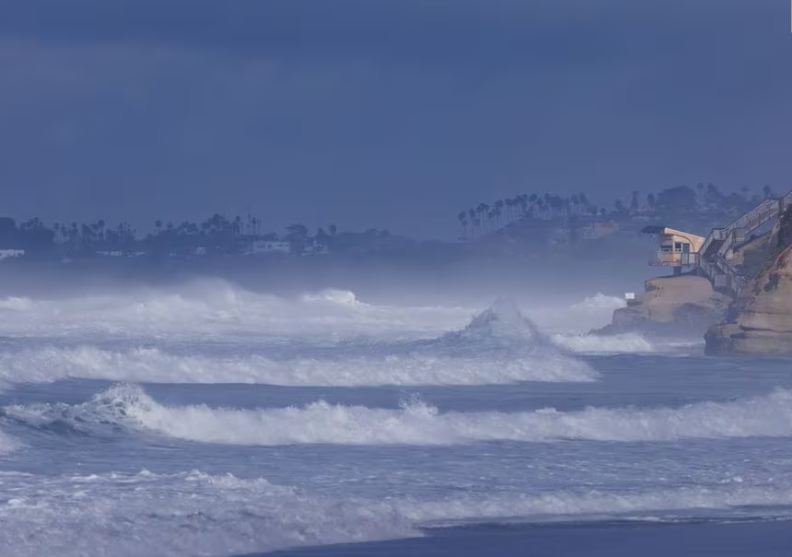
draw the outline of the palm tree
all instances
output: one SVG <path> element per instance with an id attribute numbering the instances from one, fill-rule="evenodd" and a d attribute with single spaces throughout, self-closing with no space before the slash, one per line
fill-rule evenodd
<path id="1" fill-rule="evenodd" d="M 476 211 L 478 218 L 479 223 L 483 223 L 482 215 L 484 216 L 488 215 L 490 208 L 486 203 L 482 203 L 477 207 Z M 483 231 L 480 224 L 480 233 L 483 233 Z"/>
<path id="2" fill-rule="evenodd" d="M 466 235 L 467 231 L 466 230 L 466 220 L 467 212 L 463 210 L 458 215 L 458 219 L 463 229 L 463 235 Z"/>
<path id="3" fill-rule="evenodd" d="M 639 191 L 632 191 L 630 205 L 630 212 L 634 214 L 638 212 L 639 208 Z"/>

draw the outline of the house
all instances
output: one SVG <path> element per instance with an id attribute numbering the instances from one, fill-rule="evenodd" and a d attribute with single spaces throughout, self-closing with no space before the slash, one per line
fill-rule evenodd
<path id="1" fill-rule="evenodd" d="M 9 249 L 0 249 L 0 260 L 8 258 L 21 257 L 25 255 L 25 250 Z"/>
<path id="2" fill-rule="evenodd" d="M 680 274 L 683 267 L 698 266 L 700 251 L 706 240 L 704 237 L 662 226 L 647 226 L 641 231 L 645 234 L 656 235 L 658 242 L 658 248 L 656 259 L 650 263 L 654 266 L 673 266 L 675 274 Z"/>
<path id="3" fill-rule="evenodd" d="M 289 242 L 272 240 L 255 240 L 250 243 L 249 249 L 246 251 L 246 255 L 270 254 L 277 253 L 291 253 L 291 246 Z"/>

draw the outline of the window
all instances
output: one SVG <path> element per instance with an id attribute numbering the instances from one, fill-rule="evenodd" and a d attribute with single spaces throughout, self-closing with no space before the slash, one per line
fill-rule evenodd
<path id="1" fill-rule="evenodd" d="M 677 252 L 681 252 L 682 250 L 682 243 L 680 242 L 676 242 L 674 245 L 674 251 Z"/>

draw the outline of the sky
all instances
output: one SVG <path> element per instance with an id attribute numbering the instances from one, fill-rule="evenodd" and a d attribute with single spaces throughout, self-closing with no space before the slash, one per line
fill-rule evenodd
<path id="1" fill-rule="evenodd" d="M 226 0 L 0 0 L 0 214 L 51 221 L 128 220 L 145 230 L 156 221 L 198 220 L 218 211 L 229 216 L 255 214 L 273 231 L 293 223 L 349 229 L 383 228 L 417 237 L 453 238 L 458 232 L 459 210 L 522 192 L 585 193 L 596 202 L 610 205 L 615 197 L 680 185 L 713 182 L 727 189 L 768 184 L 779 191 L 792 189 L 792 41 L 787 0 Z"/>

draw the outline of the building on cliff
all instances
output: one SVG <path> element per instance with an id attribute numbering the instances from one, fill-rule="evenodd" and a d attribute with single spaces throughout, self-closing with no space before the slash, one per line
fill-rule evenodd
<path id="1" fill-rule="evenodd" d="M 625 308 L 615 310 L 611 324 L 595 332 L 601 334 L 611 334 L 635 331 L 653 336 L 696 337 L 706 336 L 708 354 L 751 353 L 792 354 L 792 192 L 780 199 L 768 199 L 726 227 L 714 229 L 705 237 L 664 226 L 647 226 L 641 232 L 658 237 L 658 249 L 650 265 L 673 268 L 673 276 L 661 277 L 646 281 L 644 293 Z M 781 246 L 788 247 L 783 253 Z"/>
<path id="2" fill-rule="evenodd" d="M 658 237 L 658 249 L 656 257 L 651 264 L 673 268 L 674 275 L 681 275 L 684 270 L 688 270 L 711 281 L 715 290 L 737 298 L 751 278 L 736 264 L 735 257 L 741 249 L 753 240 L 756 233 L 769 234 L 768 227 L 777 222 L 786 209 L 792 205 L 792 192 L 783 197 L 767 199 L 726 227 L 713 229 L 706 238 L 664 226 L 647 226 L 641 232 Z"/>
<path id="3" fill-rule="evenodd" d="M 647 226 L 641 231 L 644 233 L 657 235 L 659 242 L 656 259 L 650 261 L 650 265 L 672 267 L 675 275 L 680 275 L 685 268 L 697 268 L 699 253 L 707 238 L 662 226 Z"/>

